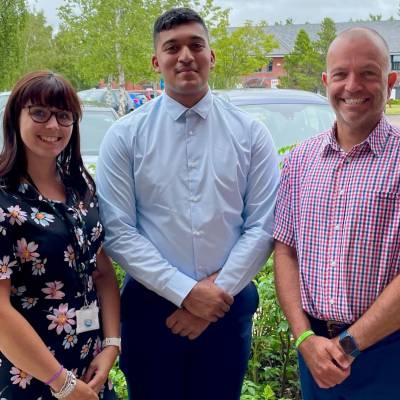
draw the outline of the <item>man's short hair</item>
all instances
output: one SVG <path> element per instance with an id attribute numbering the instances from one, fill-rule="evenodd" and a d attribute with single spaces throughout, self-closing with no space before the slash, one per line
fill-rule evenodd
<path id="1" fill-rule="evenodd" d="M 178 26 L 194 22 L 199 23 L 203 28 L 205 32 L 208 40 L 208 30 L 203 19 L 201 17 L 197 12 L 189 8 L 174 8 L 167 11 L 157 18 L 154 24 L 153 35 L 153 39 L 154 47 L 156 47 L 156 41 L 157 37 L 160 32 L 170 30 Z"/>
<path id="2" fill-rule="evenodd" d="M 390 71 L 391 60 L 390 59 L 390 52 L 388 44 L 384 37 L 376 30 L 369 27 L 361 26 L 354 27 L 348 28 L 339 33 L 330 46 L 337 40 L 344 38 L 350 38 L 364 34 L 368 34 L 372 37 L 377 40 L 377 42 L 381 44 L 381 48 L 383 53 L 385 63 L 385 67 Z M 328 49 L 328 55 L 330 49 Z"/>

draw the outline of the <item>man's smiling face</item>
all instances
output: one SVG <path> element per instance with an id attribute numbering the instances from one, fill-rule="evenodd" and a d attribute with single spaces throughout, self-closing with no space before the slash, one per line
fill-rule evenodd
<path id="1" fill-rule="evenodd" d="M 327 89 L 329 99 L 336 113 L 338 130 L 343 129 L 349 129 L 358 132 L 370 133 L 380 120 L 391 89 L 395 82 L 394 75 L 389 73 L 388 64 L 388 56 L 382 43 L 369 32 L 341 37 L 334 42 L 329 50 L 327 58 L 327 72 L 323 74 L 323 80 Z"/>
<path id="2" fill-rule="evenodd" d="M 156 41 L 156 51 L 152 61 L 154 69 L 163 75 L 165 82 L 165 90 L 168 95 L 189 108 L 196 103 L 205 95 L 208 90 L 208 79 L 210 70 L 213 68 L 215 59 L 214 54 L 209 46 L 207 34 L 201 24 L 195 22 L 191 22 L 176 26 L 172 29 L 163 31 L 158 33 Z"/>

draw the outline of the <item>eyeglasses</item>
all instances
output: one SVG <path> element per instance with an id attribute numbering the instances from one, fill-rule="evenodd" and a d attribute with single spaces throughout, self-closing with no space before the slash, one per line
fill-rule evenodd
<path id="1" fill-rule="evenodd" d="M 39 123 L 47 123 L 54 114 L 58 123 L 58 124 L 64 127 L 68 127 L 72 125 L 77 120 L 73 112 L 65 110 L 55 111 L 50 111 L 47 107 L 36 105 L 30 105 L 26 107 L 31 118 L 34 122 Z"/>

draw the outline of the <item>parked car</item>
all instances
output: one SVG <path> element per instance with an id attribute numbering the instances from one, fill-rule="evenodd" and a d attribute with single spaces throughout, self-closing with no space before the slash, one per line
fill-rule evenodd
<path id="1" fill-rule="evenodd" d="M 296 144 L 310 137 L 331 127 L 335 119 L 335 115 L 327 99 L 320 95 L 306 91 L 283 89 L 239 89 L 235 90 L 225 90 L 215 91 L 216 94 L 223 97 L 265 124 L 271 133 L 273 139 L 277 149 Z"/>
<path id="2" fill-rule="evenodd" d="M 80 124 L 81 150 L 82 157 L 85 164 L 93 174 L 96 163 L 100 146 L 105 134 L 112 123 L 118 119 L 118 116 L 114 109 L 110 107 L 102 107 L 86 105 L 83 108 L 83 115 Z M 3 146 L 3 140 L 2 123 L 0 129 L 0 150 Z M 4 110 L 0 111 L 0 121 L 2 121 Z"/>
<path id="3" fill-rule="evenodd" d="M 7 101 L 9 96 L 10 96 L 11 92 L 9 91 L 5 91 L 7 92 L 0 92 L 0 110 L 5 107 Z"/>
<path id="4" fill-rule="evenodd" d="M 107 107 L 102 107 L 85 105 L 83 109 L 83 116 L 80 124 L 81 146 L 81 153 L 85 164 L 90 170 L 94 169 L 90 166 L 96 166 L 97 158 L 99 153 L 100 145 L 107 131 L 114 121 L 118 120 L 118 115 L 113 108 Z"/>
<path id="5" fill-rule="evenodd" d="M 137 108 L 147 102 L 148 100 L 144 93 L 142 93 L 134 91 L 128 91 L 128 93 L 131 98 L 134 102 L 135 106 L 135 108 Z"/>
<path id="6" fill-rule="evenodd" d="M 93 89 L 84 90 L 78 92 L 78 95 L 84 103 L 101 103 L 106 106 L 111 106 L 118 114 L 120 105 L 120 96 L 121 90 L 119 89 L 95 88 Z M 125 107 L 122 111 L 122 115 L 130 112 L 134 110 L 135 108 L 133 101 L 125 90 L 122 90 L 123 98 L 125 102 Z"/>

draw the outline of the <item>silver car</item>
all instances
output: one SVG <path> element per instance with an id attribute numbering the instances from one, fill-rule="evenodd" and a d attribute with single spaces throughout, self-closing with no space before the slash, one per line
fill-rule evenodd
<path id="1" fill-rule="evenodd" d="M 277 149 L 285 148 L 298 143 L 318 133 L 329 129 L 332 125 L 336 116 L 326 98 L 317 94 L 305 91 L 284 89 L 238 89 L 236 90 L 225 90 L 215 91 L 216 94 L 223 97 L 265 124 L 269 130 L 271 134 Z"/>

